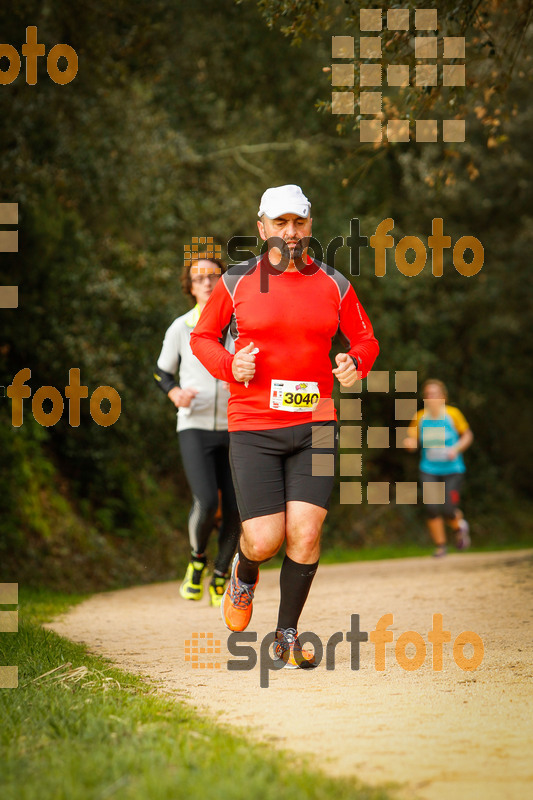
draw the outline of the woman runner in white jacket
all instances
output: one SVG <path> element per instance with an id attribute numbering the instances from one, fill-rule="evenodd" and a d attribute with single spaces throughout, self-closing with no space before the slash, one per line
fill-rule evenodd
<path id="1" fill-rule="evenodd" d="M 219 259 L 201 258 L 189 266 L 184 266 L 181 278 L 183 291 L 196 301 L 194 308 L 176 319 L 167 330 L 154 375 L 156 382 L 178 409 L 177 427 L 184 470 L 193 496 L 193 502 L 189 516 L 189 535 L 192 556 L 179 592 L 187 600 L 200 600 L 203 595 L 202 577 L 207 561 L 205 553 L 209 537 L 215 525 L 220 498 L 222 516 L 218 536 L 218 551 L 209 588 L 211 605 L 219 606 L 224 593 L 229 567 L 240 535 L 240 521 L 228 459 L 229 443 L 227 416 L 228 390 L 223 382 L 212 377 L 190 349 L 190 336 L 215 285 L 225 268 Z M 178 372 L 178 382 L 174 379 Z"/>

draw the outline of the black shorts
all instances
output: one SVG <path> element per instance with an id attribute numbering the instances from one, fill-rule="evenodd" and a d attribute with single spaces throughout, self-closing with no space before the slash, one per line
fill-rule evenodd
<path id="1" fill-rule="evenodd" d="M 420 482 L 423 487 L 423 483 L 444 483 L 445 487 L 445 494 L 444 503 L 440 504 L 428 502 L 424 503 L 426 514 L 430 519 L 442 516 L 448 519 L 454 519 L 457 507 L 460 501 L 460 493 L 464 477 L 464 473 L 454 473 L 446 475 L 436 475 L 420 471 Z"/>
<path id="2" fill-rule="evenodd" d="M 230 462 L 241 521 L 285 511 L 287 501 L 303 501 L 327 509 L 334 482 L 335 460 L 337 449 L 337 426 L 335 421 L 298 424 L 283 428 L 254 431 L 230 431 Z"/>

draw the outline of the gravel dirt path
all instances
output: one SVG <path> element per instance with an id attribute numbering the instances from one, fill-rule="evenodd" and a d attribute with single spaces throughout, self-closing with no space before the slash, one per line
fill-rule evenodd
<path id="1" fill-rule="evenodd" d="M 159 682 L 162 689 L 217 717 L 218 721 L 247 728 L 254 737 L 310 757 L 310 763 L 333 775 L 355 776 L 373 785 L 391 781 L 400 785 L 399 797 L 429 800 L 522 800 L 533 796 L 533 554 L 532 550 L 478 554 L 453 554 L 444 559 L 420 558 L 320 566 L 300 624 L 300 631 L 313 631 L 325 645 L 334 632 L 344 632 L 344 639 L 336 646 L 335 670 L 326 670 L 325 657 L 317 669 L 269 671 L 269 688 L 260 688 L 260 665 L 249 671 L 228 671 L 227 630 L 205 595 L 201 603 L 184 602 L 178 595 L 178 583 L 158 584 L 96 595 L 49 624 L 57 633 L 87 645 L 91 652 L 106 656 L 121 667 Z M 346 640 L 351 614 L 359 614 L 361 631 L 372 632 L 382 615 L 392 613 L 394 641 L 386 646 L 385 670 L 375 670 L 375 646 L 371 641 L 360 643 L 360 669 L 352 669 L 350 644 Z M 257 633 L 257 652 L 262 639 L 275 625 L 279 595 L 279 570 L 263 570 L 256 594 L 254 614 L 249 630 Z M 455 663 L 452 644 L 462 631 L 475 631 L 484 643 L 484 657 L 478 669 L 466 671 Z M 418 669 L 409 671 L 399 665 L 394 652 L 399 635 L 407 631 L 419 632 L 427 648 L 426 660 Z M 451 641 L 443 645 L 443 671 L 434 671 L 428 635 L 435 614 L 443 614 L 444 629 L 451 632 Z M 185 656 L 196 640 L 202 646 L 210 640 L 220 643 L 221 655 L 200 652 L 196 668 Z M 464 648 L 465 659 L 473 656 L 474 649 L 469 643 Z M 415 645 L 407 645 L 406 657 L 414 656 Z"/>

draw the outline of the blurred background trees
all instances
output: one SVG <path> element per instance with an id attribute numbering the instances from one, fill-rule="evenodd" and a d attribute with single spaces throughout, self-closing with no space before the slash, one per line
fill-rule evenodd
<path id="1" fill-rule="evenodd" d="M 178 286 L 184 247 L 195 236 L 213 235 L 224 251 L 232 235 L 254 235 L 259 196 L 270 184 L 299 183 L 313 202 L 314 234 L 324 246 L 336 236 L 349 236 L 351 218 L 360 218 L 362 234 L 370 236 L 383 218 L 393 217 L 395 239 L 414 234 L 427 243 L 433 217 L 441 217 L 452 243 L 465 234 L 477 237 L 485 247 L 485 263 L 479 275 L 465 279 L 454 270 L 449 250 L 442 279 L 432 277 L 429 263 L 416 279 L 400 274 L 390 251 L 386 277 L 376 278 L 371 248 L 361 250 L 361 273 L 353 282 L 382 344 L 377 370 L 418 370 L 420 383 L 429 376 L 442 378 L 475 431 L 475 445 L 469 453 L 468 507 L 478 541 L 509 543 L 530 536 L 533 449 L 528 399 L 531 395 L 531 280 L 528 261 L 532 238 L 531 73 L 530 2 L 434 3 L 447 35 L 466 35 L 467 87 L 455 93 L 409 89 L 390 97 L 385 113 L 399 115 L 466 118 L 467 136 L 465 144 L 360 144 L 357 117 L 331 115 L 331 35 L 358 35 L 358 12 L 371 3 L 206 0 L 204 4 L 171 0 L 74 3 L 25 1 L 5 4 L 0 12 L 0 39 L 21 51 L 27 25 L 35 25 L 47 51 L 59 41 L 72 45 L 79 55 L 79 75 L 65 87 L 52 83 L 40 58 L 37 85 L 27 86 L 23 69 L 14 83 L 0 87 L 0 202 L 19 203 L 19 254 L 0 254 L 0 284 L 19 284 L 19 309 L 0 311 L 0 384 L 8 386 L 17 370 L 30 366 L 32 392 L 44 384 L 64 390 L 70 368 L 78 367 L 90 394 L 100 385 L 113 385 L 122 397 L 122 415 L 114 427 L 100 428 L 92 420 L 85 400 L 80 427 L 70 427 L 66 410 L 58 425 L 45 429 L 35 423 L 27 400 L 23 427 L 12 428 L 8 398 L 0 402 L 0 576 L 49 582 L 78 580 L 78 585 L 106 585 L 171 576 L 187 550 L 185 531 L 188 501 L 178 456 L 173 409 L 150 377 L 167 325 L 189 307 Z M 425 540 L 416 509 L 340 506 L 336 493 L 325 541 L 343 545 Z M 396 481 L 416 478 L 416 460 L 392 448 L 364 452 L 365 479 Z M 364 425 L 394 426 L 394 397 L 364 394 Z M 386 59 L 413 58 L 408 36 L 392 37 Z M 335 266 L 348 274 L 348 248 L 337 253 Z"/>

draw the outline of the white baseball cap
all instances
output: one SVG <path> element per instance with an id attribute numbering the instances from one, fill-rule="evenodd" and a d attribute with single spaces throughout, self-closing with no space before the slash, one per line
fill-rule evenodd
<path id="1" fill-rule="evenodd" d="M 292 213 L 304 218 L 309 217 L 311 204 L 298 185 L 284 185 L 277 187 L 272 187 L 266 190 L 262 196 L 259 209 L 258 216 L 261 217 L 264 213 L 269 219 L 274 219 L 288 213 Z"/>

